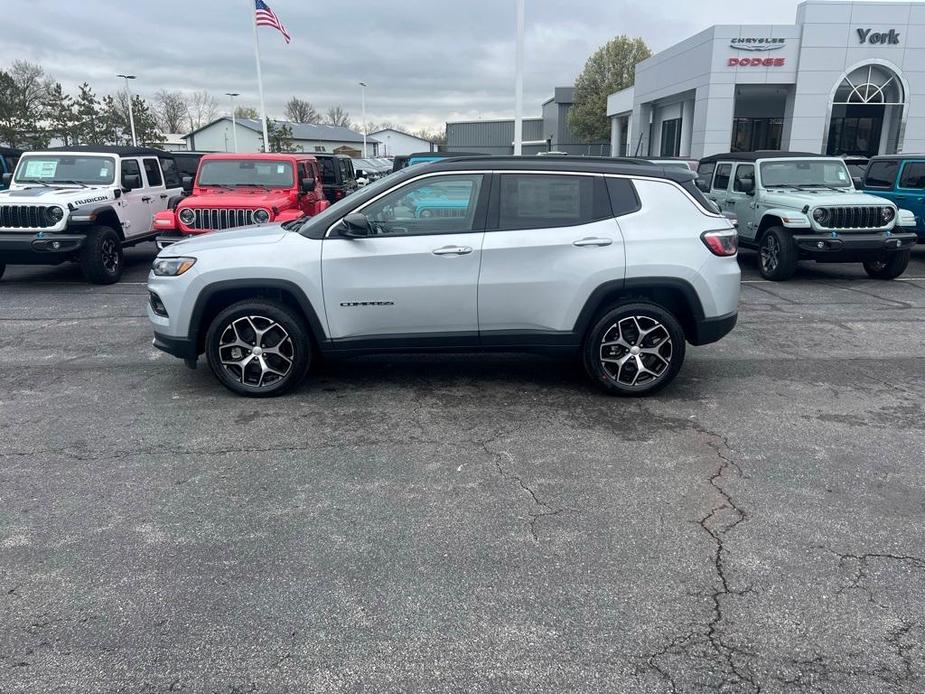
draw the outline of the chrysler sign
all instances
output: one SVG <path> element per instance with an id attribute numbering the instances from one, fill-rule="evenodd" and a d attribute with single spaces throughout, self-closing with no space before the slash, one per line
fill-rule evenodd
<path id="1" fill-rule="evenodd" d="M 785 44 L 785 38 L 760 37 L 756 38 L 752 37 L 731 38 L 730 45 L 734 49 L 750 51 L 768 51 L 782 48 Z"/>

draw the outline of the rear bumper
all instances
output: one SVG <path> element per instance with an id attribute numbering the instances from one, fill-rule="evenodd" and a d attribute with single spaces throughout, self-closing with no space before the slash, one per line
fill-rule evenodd
<path id="1" fill-rule="evenodd" d="M 721 316 L 701 319 L 694 324 L 693 329 L 693 333 L 687 336 L 688 342 L 694 345 L 703 345 L 716 342 L 730 332 L 735 326 L 737 322 L 737 311 Z"/>
<path id="2" fill-rule="evenodd" d="M 59 264 L 75 254 L 84 246 L 86 235 L 76 234 L 65 234 L 41 232 L 0 232 L 0 263 L 11 264 Z"/>
<path id="3" fill-rule="evenodd" d="M 863 260 L 878 256 L 886 252 L 893 252 L 913 247 L 918 239 L 914 232 L 903 232 L 893 233 L 885 231 L 870 233 L 850 233 L 830 235 L 820 234 L 797 234 L 792 237 L 803 256 L 818 260 L 842 261 Z"/>

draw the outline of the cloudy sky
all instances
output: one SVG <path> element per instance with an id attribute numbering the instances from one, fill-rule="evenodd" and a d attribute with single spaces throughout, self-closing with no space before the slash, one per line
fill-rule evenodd
<path id="1" fill-rule="evenodd" d="M 400 122 L 409 127 L 441 127 L 446 120 L 510 117 L 513 108 L 514 0 L 268 0 L 294 38 L 288 47 L 273 29 L 260 28 L 267 110 L 271 116 L 281 116 L 285 101 L 293 94 L 309 100 L 320 110 L 339 103 L 358 121 L 360 114 L 359 80 L 368 82 L 367 117 L 371 120 Z M 162 88 L 191 91 L 205 88 L 225 101 L 224 92 L 240 91 L 239 102 L 257 106 L 251 18 L 252 0 L 4 0 L 3 38 L 0 42 L 0 67 L 20 58 L 39 63 L 69 90 L 86 80 L 101 94 L 121 88 L 114 73 L 129 72 L 139 75 L 134 87 L 145 97 Z M 607 39 L 622 33 L 641 36 L 656 52 L 710 25 L 746 23 L 793 23 L 798 0 L 527 0 L 525 115 L 538 115 L 540 102 L 551 95 L 552 87 L 572 84 L 588 56 Z"/>

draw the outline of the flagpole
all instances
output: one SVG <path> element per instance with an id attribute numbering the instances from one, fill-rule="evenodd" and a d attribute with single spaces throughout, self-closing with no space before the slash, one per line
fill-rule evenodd
<path id="1" fill-rule="evenodd" d="M 256 15 L 256 8 L 254 0 L 249 0 L 253 25 L 255 55 L 258 85 L 260 111 L 261 115 L 264 145 L 264 152 L 269 152 L 269 144 L 267 120 L 264 99 L 264 95 L 259 47 L 258 29 Z"/>

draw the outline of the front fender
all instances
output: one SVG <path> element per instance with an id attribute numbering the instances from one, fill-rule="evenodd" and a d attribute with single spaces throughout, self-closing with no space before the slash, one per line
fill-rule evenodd
<path id="1" fill-rule="evenodd" d="M 173 209 L 168 209 L 155 213 L 154 218 L 154 229 L 158 231 L 173 231 L 177 229 L 176 214 Z"/>
<path id="2" fill-rule="evenodd" d="M 785 228 L 798 229 L 811 229 L 812 225 L 808 216 L 801 212 L 792 209 L 780 208 L 773 208 L 765 211 L 762 215 L 762 221 L 768 216 L 780 218 Z"/>

